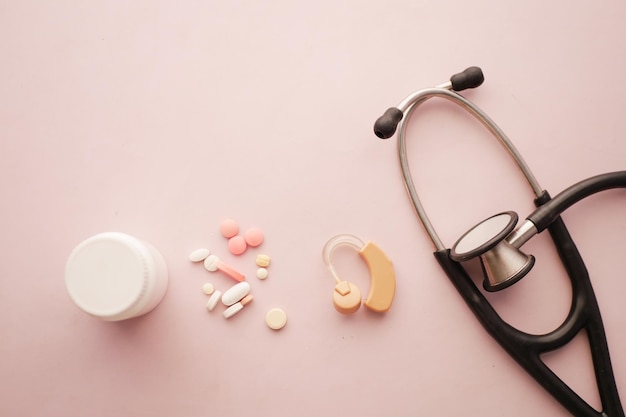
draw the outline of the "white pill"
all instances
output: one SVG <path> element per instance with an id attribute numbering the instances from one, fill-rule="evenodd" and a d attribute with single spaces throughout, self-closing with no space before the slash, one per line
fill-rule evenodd
<path id="1" fill-rule="evenodd" d="M 204 248 L 200 248 L 193 251 L 189 256 L 189 260 L 192 262 L 199 262 L 205 260 L 210 254 L 210 253 L 209 249 Z"/>
<path id="2" fill-rule="evenodd" d="M 226 306 L 230 306 L 236 303 L 242 299 L 248 294 L 250 290 L 250 286 L 248 282 L 243 281 L 233 286 L 225 292 L 222 296 L 222 301 Z"/>
<path id="3" fill-rule="evenodd" d="M 209 295 L 213 294 L 213 293 L 215 289 L 212 283 L 205 283 L 202 288 L 202 289 L 205 294 Z"/>
<path id="4" fill-rule="evenodd" d="M 209 311 L 212 311 L 216 306 L 220 299 L 222 295 L 222 293 L 218 290 L 214 290 L 216 291 L 212 294 L 207 303 L 206 306 Z"/>
<path id="5" fill-rule="evenodd" d="M 243 309 L 243 304 L 239 302 L 237 302 L 226 309 L 223 313 L 224 318 L 228 319 Z"/>
<path id="6" fill-rule="evenodd" d="M 256 274 L 259 279 L 263 280 L 267 278 L 268 276 L 268 270 L 265 268 L 258 268 Z"/>
<path id="7" fill-rule="evenodd" d="M 217 271 L 218 269 L 218 263 L 220 262 L 219 258 L 215 255 L 210 255 L 204 259 L 204 266 L 208 271 L 213 272 Z"/>

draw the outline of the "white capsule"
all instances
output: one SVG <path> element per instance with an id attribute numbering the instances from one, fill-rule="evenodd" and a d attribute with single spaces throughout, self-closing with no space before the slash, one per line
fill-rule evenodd
<path id="1" fill-rule="evenodd" d="M 207 309 L 211 311 L 215 308 L 220 299 L 222 295 L 222 294 L 219 290 L 215 290 L 214 292 L 209 299 L 206 305 Z"/>
<path id="2" fill-rule="evenodd" d="M 222 296 L 222 301 L 226 306 L 230 306 L 238 302 L 248 294 L 250 290 L 250 286 L 248 282 L 243 281 L 233 286 L 225 292 Z"/>
<path id="3" fill-rule="evenodd" d="M 224 318 L 228 319 L 229 318 L 236 314 L 244 308 L 243 304 L 239 302 L 237 302 L 226 309 L 223 313 Z"/>
<path id="4" fill-rule="evenodd" d="M 219 258 L 215 255 L 210 255 L 204 259 L 204 266 L 208 271 L 213 272 L 217 271 L 218 269 L 218 263 L 220 262 Z"/>
<path id="5" fill-rule="evenodd" d="M 210 254 L 210 253 L 209 249 L 204 248 L 200 248 L 193 251 L 189 256 L 189 260 L 192 262 L 199 262 L 205 260 Z"/>

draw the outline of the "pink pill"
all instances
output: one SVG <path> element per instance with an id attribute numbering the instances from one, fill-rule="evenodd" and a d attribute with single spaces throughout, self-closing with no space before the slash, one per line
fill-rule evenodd
<path id="1" fill-rule="evenodd" d="M 258 228 L 252 228 L 245 232 L 245 240 L 248 245 L 252 247 L 256 247 L 262 244 L 264 240 L 264 236 L 262 231 Z"/>
<path id="2" fill-rule="evenodd" d="M 240 255 L 244 253 L 246 251 L 247 247 L 247 246 L 246 242 L 244 238 L 240 236 L 234 236 L 229 239 L 228 243 L 228 247 L 232 254 L 236 255 Z"/>
<path id="3" fill-rule="evenodd" d="M 220 225 L 220 233 L 226 238 L 231 238 L 235 236 L 236 236 L 239 231 L 239 227 L 237 222 L 235 220 L 231 219 L 225 219 Z"/>

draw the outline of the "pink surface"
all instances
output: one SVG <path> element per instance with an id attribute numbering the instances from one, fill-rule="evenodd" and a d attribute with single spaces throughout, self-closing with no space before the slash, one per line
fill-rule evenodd
<path id="1" fill-rule="evenodd" d="M 578 180 L 603 172 L 626 169 L 626 94 L 624 49 L 626 6 L 623 2 L 528 1 L 524 2 L 377 0 L 363 2 L 231 1 L 37 2 L 26 0 L 0 5 L 0 189 L 3 193 L 0 277 L 0 416 L 314 416 L 343 414 L 349 416 L 471 415 L 490 416 L 564 416 L 568 415 L 486 335 L 436 264 L 430 244 L 414 216 L 400 178 L 394 139 L 381 142 L 372 133 L 373 121 L 414 89 L 435 85 L 469 65 L 481 65 L 487 77 L 484 86 L 467 94 L 510 135 L 543 185 L 554 194 Z M 531 193 L 496 143 L 470 118 L 444 102 L 426 103 L 417 124 L 411 128 L 410 158 L 417 186 L 435 225 L 448 246 L 477 221 L 503 210 L 515 210 L 524 218 L 532 208 Z M 141 319 L 120 323 L 100 322 L 80 312 L 69 300 L 63 282 L 64 263 L 72 248 L 86 237 L 102 231 L 122 231 L 149 241 L 163 253 L 170 271 L 170 285 L 161 306 Z M 624 191 L 613 191 L 588 199 L 563 216 L 588 265 L 603 314 L 619 389 L 626 401 L 626 283 Z M 378 243 L 394 261 L 399 289 L 392 310 L 382 317 L 362 310 L 350 317 L 340 316 L 330 304 L 334 282 L 321 261 L 321 246 L 337 233 L 351 233 Z M 527 331 L 545 332 L 558 325 L 568 311 L 570 287 L 545 236 L 531 241 L 526 248 L 538 258 L 535 270 L 517 286 L 489 297 L 504 317 Z M 230 320 L 206 310 L 202 284 L 209 279 L 223 292 L 233 281 L 187 260 L 189 252 L 204 246 L 247 275 L 256 300 Z M 593 403 L 598 403 L 582 338 L 563 351 L 546 356 L 549 364 Z M 227 217 L 264 229 L 266 242 L 237 258 L 229 254 L 218 224 Z M 336 262 L 339 273 L 367 289 L 366 269 L 349 250 Z M 277 333 L 264 326 L 265 313 L 275 306 L 288 312 L 288 325 Z M 271 255 L 270 277 L 263 282 L 254 277 L 256 254 Z"/>

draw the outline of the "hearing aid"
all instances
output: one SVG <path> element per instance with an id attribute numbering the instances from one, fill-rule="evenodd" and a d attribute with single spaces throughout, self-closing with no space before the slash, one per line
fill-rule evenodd
<path id="1" fill-rule="evenodd" d="M 342 234 L 331 238 L 325 245 L 322 252 L 322 257 L 336 283 L 333 293 L 333 304 L 336 310 L 343 314 L 350 314 L 355 312 L 361 307 L 361 292 L 355 284 L 341 279 L 338 275 L 331 262 L 331 256 L 335 249 L 342 246 L 347 246 L 355 249 L 366 264 L 370 275 L 370 286 L 369 291 L 363 303 L 369 310 L 381 313 L 389 310 L 394 299 L 396 284 L 395 273 L 391 261 L 380 247 L 370 241 L 366 243 L 356 236 L 348 234 Z"/>

